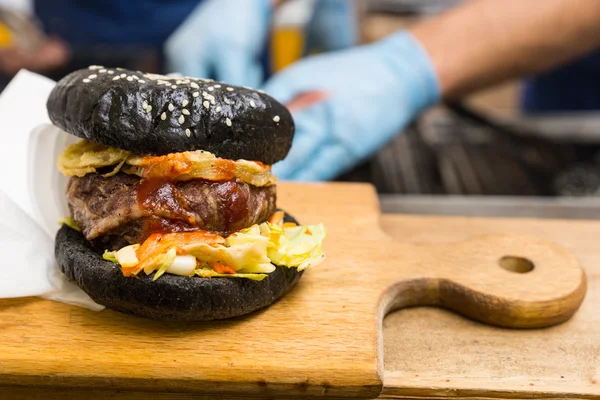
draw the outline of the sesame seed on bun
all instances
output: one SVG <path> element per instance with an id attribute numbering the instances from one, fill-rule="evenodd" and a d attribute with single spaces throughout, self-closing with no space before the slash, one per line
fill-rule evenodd
<path id="1" fill-rule="evenodd" d="M 50 95 L 47 104 L 48 113 L 53 124 L 78 137 L 94 142 L 127 150 L 139 155 L 162 155 L 186 151 L 203 150 L 222 158 L 259 161 L 265 164 L 272 164 L 285 158 L 291 146 L 294 132 L 294 124 L 290 113 L 286 107 L 262 91 L 215 82 L 207 79 L 149 74 L 122 69 L 91 67 L 86 69 L 75 71 L 59 81 Z"/>

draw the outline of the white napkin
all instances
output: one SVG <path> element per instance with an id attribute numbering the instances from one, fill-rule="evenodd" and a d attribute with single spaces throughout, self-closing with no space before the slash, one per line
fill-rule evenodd
<path id="1" fill-rule="evenodd" d="M 0 207 L 0 298 L 35 296 L 97 310 L 105 308 L 96 303 L 84 292 L 75 285 L 67 281 L 56 265 L 54 254 L 54 237 L 59 227 L 58 221 L 68 213 L 65 197 L 66 178 L 59 173 L 56 167 L 56 158 L 67 144 L 71 143 L 76 139 L 50 124 L 46 109 L 46 100 L 56 82 L 22 69 L 0 95 L 0 119 L 3 127 L 0 131 Z"/>

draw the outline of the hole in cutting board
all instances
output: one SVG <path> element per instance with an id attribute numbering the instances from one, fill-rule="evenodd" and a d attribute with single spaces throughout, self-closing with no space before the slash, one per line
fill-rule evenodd
<path id="1" fill-rule="evenodd" d="M 498 262 L 500 266 L 506 270 L 513 272 L 520 273 L 525 273 L 529 272 L 533 270 L 535 266 L 534 266 L 533 262 L 528 259 L 522 257 L 514 256 L 503 256 Z"/>

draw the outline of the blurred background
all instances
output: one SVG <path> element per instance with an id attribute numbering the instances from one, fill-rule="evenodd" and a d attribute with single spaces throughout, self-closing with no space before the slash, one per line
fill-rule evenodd
<path id="1" fill-rule="evenodd" d="M 383 211 L 424 213 L 583 218 L 599 218 L 600 174 L 600 115 L 592 111 L 580 111 L 527 115 L 522 112 L 523 82 L 514 81 L 476 93 L 458 103 L 444 104 L 423 114 L 408 128 L 369 160 L 336 180 L 372 182 L 381 195 Z M 69 0 L 0 0 L 0 88 L 4 88 L 17 71 L 22 68 L 37 72 L 56 80 L 74 70 L 92 65 L 99 65 L 160 73 L 167 73 L 162 46 L 167 37 L 182 21 L 175 16 L 185 14 L 186 9 L 166 9 L 159 0 L 135 1 L 136 7 L 123 0 L 124 7 L 118 7 L 119 2 L 89 2 L 90 8 Z M 355 24 L 361 43 L 368 43 L 460 4 L 460 0 L 358 0 Z M 276 10 L 263 58 L 264 73 L 267 78 L 303 57 L 307 41 L 306 29 L 314 0 L 289 0 Z M 176 3 L 192 12 L 194 1 Z M 148 17 L 140 24 L 139 13 Z M 78 18 L 82 13 L 90 18 Z"/>

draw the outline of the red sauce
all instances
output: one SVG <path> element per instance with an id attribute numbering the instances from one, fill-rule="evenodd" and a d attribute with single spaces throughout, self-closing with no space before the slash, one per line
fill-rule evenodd
<path id="1" fill-rule="evenodd" d="M 256 164 L 262 168 L 268 168 L 268 165 L 263 163 L 259 161 L 252 161 Z"/>
<path id="2" fill-rule="evenodd" d="M 148 218 L 144 220 L 144 228 L 143 226 L 144 234 L 142 237 L 144 239 L 154 233 L 186 232 L 193 231 L 197 229 L 193 224 L 187 224 L 182 221 L 157 217 L 155 218 Z"/>
<path id="3" fill-rule="evenodd" d="M 194 218 L 183 206 L 186 201 L 179 192 L 174 181 L 179 175 L 190 173 L 193 168 L 193 164 L 186 153 L 175 153 L 162 156 L 152 156 L 144 157 L 142 161 L 143 170 L 142 179 L 138 187 L 137 200 L 141 209 L 148 211 L 158 217 L 146 219 L 144 227 L 143 238 L 147 237 L 154 233 L 183 232 L 199 229 Z M 250 211 L 246 192 L 241 190 L 236 180 L 236 163 L 232 160 L 218 158 L 212 161 L 213 175 L 210 182 L 215 185 L 216 201 L 223 219 L 224 232 L 233 231 L 240 229 L 240 224 L 247 220 Z M 255 162 L 260 166 L 267 167 L 263 163 Z"/>
<path id="4" fill-rule="evenodd" d="M 228 181 L 217 184 L 216 191 L 218 204 L 226 211 L 224 214 L 224 221 L 227 227 L 227 230 L 235 230 L 234 226 L 247 219 L 250 211 L 248 199 L 246 193 L 240 190 L 238 184 L 234 181 Z"/>
<path id="5" fill-rule="evenodd" d="M 180 209 L 179 205 L 173 197 L 174 193 L 176 190 L 174 183 L 172 181 L 164 179 L 142 179 L 139 185 L 137 195 L 138 202 L 141 208 L 156 210 L 156 209 L 176 212 Z"/>
<path id="6" fill-rule="evenodd" d="M 219 181 L 228 181 L 233 179 L 236 177 L 235 172 L 235 162 L 231 160 L 225 159 L 218 159 L 213 162 L 213 165 L 216 171 L 215 175 L 214 180 Z"/>
<path id="7" fill-rule="evenodd" d="M 209 264 L 213 270 L 219 274 L 234 274 L 237 272 L 232 267 L 217 262 Z"/>
<path id="8" fill-rule="evenodd" d="M 143 237 L 147 237 L 151 234 L 156 233 L 161 233 L 189 231 L 195 228 L 195 219 L 181 205 L 179 196 L 175 184 L 171 181 L 167 179 L 142 179 L 138 187 L 137 196 L 137 200 L 140 208 L 148 210 L 155 214 L 168 216 L 168 218 L 162 218 L 158 217 L 145 220 L 143 230 Z"/>
<path id="9" fill-rule="evenodd" d="M 173 179 L 179 175 L 191 172 L 193 168 L 193 164 L 185 153 L 174 153 L 162 156 L 147 156 L 142 159 L 143 171 L 143 179 L 159 179 L 164 180 Z"/>
<path id="10" fill-rule="evenodd" d="M 190 173 L 193 169 L 193 163 L 190 159 L 188 154 L 184 153 L 174 153 L 161 156 L 147 156 L 142 159 L 143 175 L 144 179 L 174 179 L 178 176 Z M 214 176 L 210 176 L 212 181 L 226 181 L 236 179 L 236 162 L 229 159 L 217 158 L 211 161 Z M 257 161 L 252 161 L 264 170 L 268 168 L 267 164 Z"/>

